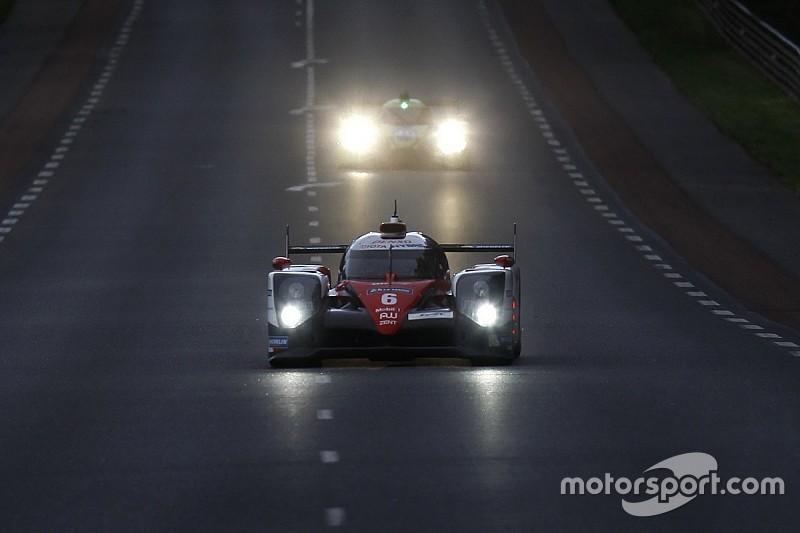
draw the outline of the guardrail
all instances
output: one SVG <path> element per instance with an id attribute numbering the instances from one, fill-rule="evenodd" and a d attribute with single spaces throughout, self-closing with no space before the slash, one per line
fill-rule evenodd
<path id="1" fill-rule="evenodd" d="M 695 0 L 695 2 L 725 38 L 757 67 L 796 99 L 800 101 L 800 48 L 768 24 L 750 12 L 749 9 L 736 0 Z"/>

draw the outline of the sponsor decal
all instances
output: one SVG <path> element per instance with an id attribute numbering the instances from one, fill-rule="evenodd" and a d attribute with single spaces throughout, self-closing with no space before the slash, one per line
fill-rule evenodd
<path id="1" fill-rule="evenodd" d="M 394 133 L 395 138 L 402 142 L 405 141 L 411 141 L 417 138 L 417 131 L 413 128 L 406 127 L 402 127 L 396 129 Z"/>
<path id="2" fill-rule="evenodd" d="M 390 246 L 395 250 L 402 249 L 428 249 L 423 240 L 403 239 L 387 239 L 377 238 L 373 240 L 365 242 L 357 242 L 352 245 L 352 249 L 357 250 L 370 250 L 374 249 L 381 250 L 388 250 Z"/>
<path id="3" fill-rule="evenodd" d="M 269 347 L 275 349 L 288 349 L 288 336 L 269 336 Z"/>
<path id="4" fill-rule="evenodd" d="M 437 311 L 430 311 L 410 313 L 408 315 L 408 320 L 415 320 L 438 319 L 449 319 L 453 318 L 454 314 L 452 310 L 439 310 Z"/>
<path id="5" fill-rule="evenodd" d="M 367 294 L 384 293 L 396 293 L 413 294 L 413 290 L 409 288 L 395 287 L 379 287 L 375 288 L 372 288 L 367 291 Z"/>
<path id="6" fill-rule="evenodd" d="M 663 514 L 675 510 L 692 501 L 698 496 L 713 495 L 784 495 L 786 485 L 781 477 L 767 477 L 759 479 L 752 477 L 731 477 L 725 480 L 718 475 L 718 465 L 716 459 L 707 453 L 692 452 L 673 456 L 648 468 L 643 472 L 661 471 L 650 475 L 631 479 L 624 477 L 615 478 L 609 473 L 605 473 L 603 477 L 593 477 L 585 480 L 579 477 L 566 477 L 561 480 L 561 495 L 609 495 L 613 493 L 622 496 L 621 505 L 624 511 L 631 515 L 639 517 L 649 517 Z M 652 497 L 643 500 L 642 495 Z"/>

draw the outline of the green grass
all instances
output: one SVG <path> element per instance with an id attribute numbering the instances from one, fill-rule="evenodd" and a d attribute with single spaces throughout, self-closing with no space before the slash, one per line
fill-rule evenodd
<path id="1" fill-rule="evenodd" d="M 637 35 L 641 43 L 682 92 L 711 118 L 724 133 L 736 140 L 754 157 L 766 165 L 796 191 L 800 194 L 800 104 L 756 70 L 721 37 L 691 0 L 675 0 L 656 2 L 642 2 L 638 0 L 610 0 L 619 15 Z M 747 4 L 755 13 L 758 0 L 752 0 Z"/>
<path id="2" fill-rule="evenodd" d="M 15 0 L 0 0 L 0 24 L 6 19 L 9 12 L 14 1 Z"/>

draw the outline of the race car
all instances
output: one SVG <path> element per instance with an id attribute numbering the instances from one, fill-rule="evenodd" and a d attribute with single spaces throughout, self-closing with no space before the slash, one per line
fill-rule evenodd
<path id="1" fill-rule="evenodd" d="M 406 167 L 437 164 L 450 168 L 465 168 L 468 164 L 468 133 L 467 122 L 454 106 L 430 106 L 404 92 L 400 97 L 389 100 L 378 109 L 350 109 L 342 116 L 337 130 L 338 160 L 340 166 L 358 168 L 386 165 Z"/>
<path id="2" fill-rule="evenodd" d="M 520 271 L 514 260 L 515 244 L 440 244 L 422 232 L 410 231 L 395 214 L 376 231 L 364 234 L 348 245 L 290 246 L 287 238 L 286 255 L 275 258 L 268 279 L 268 303 L 269 363 L 273 366 L 313 366 L 325 359 L 350 358 L 381 360 L 409 360 L 428 357 L 468 358 L 474 365 L 507 365 L 519 356 L 521 349 L 520 309 Z M 492 263 L 475 265 L 451 276 L 446 253 L 502 252 Z M 332 284 L 330 269 L 322 265 L 292 263 L 290 254 L 342 253 L 337 282 Z"/>

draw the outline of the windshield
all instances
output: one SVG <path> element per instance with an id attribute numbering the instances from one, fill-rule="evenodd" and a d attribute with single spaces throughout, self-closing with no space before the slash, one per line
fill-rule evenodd
<path id="1" fill-rule="evenodd" d="M 399 125 L 426 125 L 430 123 L 431 115 L 430 109 L 426 107 L 412 107 L 405 110 L 393 107 L 386 107 L 382 109 L 381 120 L 382 124 Z"/>
<path id="2" fill-rule="evenodd" d="M 435 247 L 425 249 L 403 249 L 391 251 L 391 271 L 396 275 L 397 279 L 440 279 L 444 277 L 448 269 L 447 259 L 443 252 Z M 390 252 L 387 248 L 378 250 L 351 250 L 343 257 L 341 269 L 345 279 L 357 280 L 361 279 L 382 280 L 386 274 L 390 272 Z"/>

